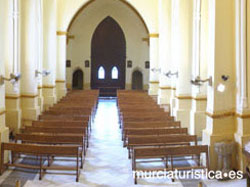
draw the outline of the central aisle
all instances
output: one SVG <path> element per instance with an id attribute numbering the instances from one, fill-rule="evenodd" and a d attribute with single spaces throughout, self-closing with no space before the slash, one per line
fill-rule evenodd
<path id="1" fill-rule="evenodd" d="M 128 154 L 127 149 L 123 148 L 123 145 L 121 139 L 121 130 L 119 129 L 118 118 L 118 111 L 116 101 L 116 99 L 99 99 L 98 109 L 96 115 L 91 135 L 90 142 L 90 147 L 89 147 L 83 171 L 81 173 L 80 182 L 85 184 L 87 186 L 112 186 L 116 187 L 120 186 L 123 187 L 134 186 L 131 166 L 131 162 L 127 157 Z M 140 180 L 139 184 L 144 184 L 155 186 L 155 183 L 146 183 L 142 180 Z M 179 182 L 169 186 L 182 186 Z M 162 186 L 166 186 L 166 182 L 165 184 L 161 184 Z"/>

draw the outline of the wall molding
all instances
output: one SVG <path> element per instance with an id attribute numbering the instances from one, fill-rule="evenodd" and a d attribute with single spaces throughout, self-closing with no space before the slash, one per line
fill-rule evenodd
<path id="1" fill-rule="evenodd" d="M 160 89 L 165 90 L 172 90 L 172 87 L 166 86 L 164 87 L 160 87 Z"/>
<path id="2" fill-rule="evenodd" d="M 19 97 L 24 98 L 35 98 L 39 96 L 38 94 L 34 95 L 28 94 L 23 94 Z"/>
<path id="3" fill-rule="evenodd" d="M 151 38 L 159 38 L 159 33 L 150 33 L 149 36 Z"/>
<path id="4" fill-rule="evenodd" d="M 176 96 L 176 99 L 183 100 L 192 100 L 194 98 L 191 96 Z"/>
<path id="5" fill-rule="evenodd" d="M 3 109 L 0 109 L 0 115 L 4 115 L 6 112 L 5 108 L 1 108 Z"/>
<path id="6" fill-rule="evenodd" d="M 57 87 L 54 85 L 43 85 L 42 88 L 45 89 L 52 89 Z"/>
<path id="7" fill-rule="evenodd" d="M 20 95 L 7 95 L 6 94 L 5 99 L 19 99 L 20 97 Z"/>
<path id="8" fill-rule="evenodd" d="M 193 100 L 200 101 L 207 101 L 207 97 L 192 97 Z"/>
<path id="9" fill-rule="evenodd" d="M 63 35 L 67 36 L 68 32 L 64 31 L 57 31 L 57 36 L 65 36 Z"/>
<path id="10" fill-rule="evenodd" d="M 206 114 L 208 117 L 216 119 L 230 117 L 234 117 L 244 119 L 248 119 L 250 118 L 250 114 L 241 114 L 234 111 L 228 111 L 224 110 L 226 111 L 213 112 L 215 113 L 206 112 Z"/>
<path id="11" fill-rule="evenodd" d="M 206 115 L 211 118 L 216 119 L 224 118 L 229 117 L 234 117 L 235 116 L 235 112 L 233 111 L 220 111 L 218 112 L 211 113 L 209 112 L 205 112 Z"/>
<path id="12" fill-rule="evenodd" d="M 235 113 L 236 117 L 239 118 L 246 119 L 250 118 L 250 114 L 245 114 Z"/>
<path id="13" fill-rule="evenodd" d="M 159 81 L 151 81 L 148 83 L 153 84 L 159 84 Z"/>
<path id="14" fill-rule="evenodd" d="M 63 80 L 57 80 L 54 82 L 59 83 L 65 83 L 67 81 Z"/>

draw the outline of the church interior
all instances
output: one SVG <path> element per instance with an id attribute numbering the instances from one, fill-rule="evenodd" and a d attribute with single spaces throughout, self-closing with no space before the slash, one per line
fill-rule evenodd
<path id="1" fill-rule="evenodd" d="M 250 46 L 250 0 L 0 0 L 0 148 L 1 152 L 0 163 L 0 186 L 6 187 L 73 186 L 169 186 L 173 187 L 192 186 L 206 187 L 223 186 L 241 187 L 250 185 Z M 168 178 L 164 175 L 177 171 L 190 171 L 190 176 Z M 194 171 L 205 171 L 210 174 L 197 178 L 191 176 Z"/>

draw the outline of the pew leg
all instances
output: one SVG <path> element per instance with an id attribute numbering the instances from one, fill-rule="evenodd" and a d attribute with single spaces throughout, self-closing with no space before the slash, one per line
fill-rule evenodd
<path id="1" fill-rule="evenodd" d="M 49 168 L 50 164 L 50 158 L 51 157 L 47 156 L 47 161 L 48 159 L 47 163 L 48 161 L 47 165 Z"/>
<path id="2" fill-rule="evenodd" d="M 128 148 L 128 159 L 131 159 L 131 150 L 132 149 Z"/>
<path id="3" fill-rule="evenodd" d="M 81 169 L 83 169 L 83 154 L 81 154 Z"/>
<path id="4" fill-rule="evenodd" d="M 39 175 L 39 180 L 43 179 L 42 178 L 42 156 L 40 156 L 40 162 Z"/>
<path id="5" fill-rule="evenodd" d="M 123 147 L 125 147 L 125 140 L 123 140 Z"/>
<path id="6" fill-rule="evenodd" d="M 168 156 L 166 156 L 165 161 L 165 167 L 168 168 Z"/>
<path id="7" fill-rule="evenodd" d="M 77 153 L 76 167 L 76 182 L 79 182 L 79 153 Z"/>
<path id="8" fill-rule="evenodd" d="M 134 183 L 136 186 L 137 182 L 137 173 L 135 171 L 134 179 Z"/>
<path id="9" fill-rule="evenodd" d="M 86 155 L 86 144 L 84 140 L 83 147 L 83 151 L 85 157 Z"/>
<path id="10" fill-rule="evenodd" d="M 11 151 L 11 163 L 13 164 L 14 163 L 15 155 L 13 151 Z"/>
<path id="11" fill-rule="evenodd" d="M 89 139 L 87 134 L 87 141 L 86 139 L 87 143 L 87 149 L 89 146 Z"/>
<path id="12" fill-rule="evenodd" d="M 197 163 L 199 167 L 201 165 L 200 160 L 200 155 L 197 155 L 197 161 L 199 163 Z"/>
<path id="13" fill-rule="evenodd" d="M 4 171 L 4 150 L 2 147 L 1 152 L 1 158 L 0 171 L 0 175 L 2 175 Z"/>

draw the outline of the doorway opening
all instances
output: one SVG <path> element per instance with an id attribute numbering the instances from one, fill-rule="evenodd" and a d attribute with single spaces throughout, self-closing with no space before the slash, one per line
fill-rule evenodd
<path id="1" fill-rule="evenodd" d="M 75 90 L 83 90 L 84 79 L 83 78 L 83 71 L 81 69 L 77 69 L 73 74 L 72 89 Z"/>
<path id="2" fill-rule="evenodd" d="M 133 72 L 132 75 L 132 90 L 143 90 L 143 74 L 138 70 L 137 70 Z"/>

